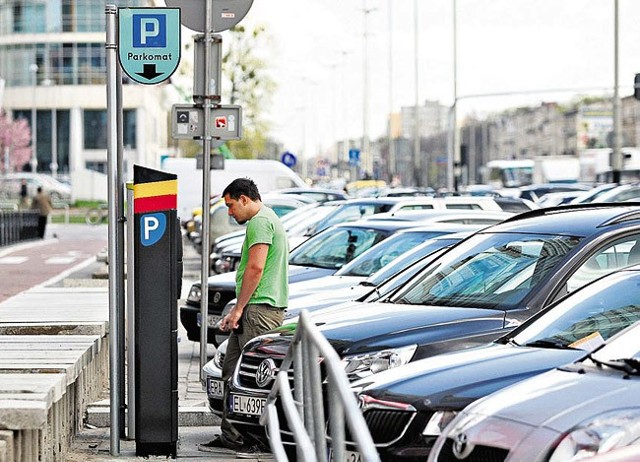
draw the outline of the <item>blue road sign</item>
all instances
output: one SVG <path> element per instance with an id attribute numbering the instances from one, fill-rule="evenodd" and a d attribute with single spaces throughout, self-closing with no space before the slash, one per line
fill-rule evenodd
<path id="1" fill-rule="evenodd" d="M 120 64 L 125 73 L 135 81 L 144 84 L 157 84 L 169 78 L 177 68 L 180 60 L 180 8 L 119 8 L 119 26 L 118 47 Z"/>
<path id="2" fill-rule="evenodd" d="M 288 167 L 291 168 L 296 165 L 297 159 L 295 155 L 290 152 L 286 151 L 288 152 L 283 153 L 281 157 L 281 162 Z"/>
<path id="3" fill-rule="evenodd" d="M 349 149 L 348 153 L 349 157 L 349 163 L 352 165 L 359 165 L 360 161 L 360 150 L 358 149 Z"/>

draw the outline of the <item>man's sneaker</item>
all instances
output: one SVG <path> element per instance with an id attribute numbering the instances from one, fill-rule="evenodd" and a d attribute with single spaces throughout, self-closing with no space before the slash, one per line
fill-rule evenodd
<path id="1" fill-rule="evenodd" d="M 238 450 L 242 449 L 242 446 L 235 446 L 224 441 L 222 439 L 219 435 L 208 443 L 203 443 L 198 446 L 199 451 L 215 453 L 224 454 L 235 454 Z"/>
<path id="2" fill-rule="evenodd" d="M 240 450 L 236 453 L 236 458 L 241 459 L 258 459 L 259 461 L 266 460 L 273 460 L 274 458 L 273 454 L 257 445 L 255 445 L 248 448 L 244 448 Z"/>

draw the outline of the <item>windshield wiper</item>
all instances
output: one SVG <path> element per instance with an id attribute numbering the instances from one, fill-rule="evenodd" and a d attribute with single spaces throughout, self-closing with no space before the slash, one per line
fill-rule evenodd
<path id="1" fill-rule="evenodd" d="M 636 359 L 632 358 L 623 358 L 610 361 L 606 361 L 597 359 L 591 354 L 587 357 L 598 366 L 605 366 L 609 367 L 613 369 L 619 370 L 631 375 L 640 375 L 640 361 Z"/>
<path id="2" fill-rule="evenodd" d="M 540 339 L 524 344 L 524 346 L 531 347 L 549 348 L 562 349 L 577 349 L 570 346 L 565 342 L 558 339 L 548 338 L 543 338 L 545 339 Z"/>

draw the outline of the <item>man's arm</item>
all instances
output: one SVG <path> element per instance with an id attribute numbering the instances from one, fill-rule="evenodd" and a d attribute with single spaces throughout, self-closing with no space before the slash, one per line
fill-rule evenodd
<path id="1" fill-rule="evenodd" d="M 251 297 L 258 285 L 262 276 L 266 262 L 269 246 L 268 244 L 259 243 L 254 245 L 249 248 L 248 260 L 242 280 L 240 292 L 237 298 L 237 302 L 235 306 L 222 321 L 221 326 L 222 330 L 236 329 L 243 312 Z"/>

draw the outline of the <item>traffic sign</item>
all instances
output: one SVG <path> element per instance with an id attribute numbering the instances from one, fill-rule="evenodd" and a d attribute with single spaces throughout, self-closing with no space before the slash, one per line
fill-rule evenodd
<path id="1" fill-rule="evenodd" d="M 296 164 L 297 160 L 296 156 L 292 153 L 287 151 L 287 152 L 283 153 L 281 157 L 281 162 L 285 165 L 290 168 L 293 168 Z"/>
<path id="2" fill-rule="evenodd" d="M 212 26 L 214 32 L 221 32 L 229 29 L 235 26 L 245 17 L 252 5 L 253 0 L 210 0 L 211 4 L 212 18 Z M 182 11 L 182 24 L 186 27 L 194 31 L 205 32 L 206 26 L 206 5 L 205 0 L 165 0 L 165 4 L 170 7 L 180 7 Z"/>
<path id="3" fill-rule="evenodd" d="M 202 139 L 205 133 L 204 126 L 205 122 L 204 117 L 204 109 L 202 106 L 183 104 L 174 104 L 172 108 L 171 122 L 172 136 L 175 139 Z M 241 138 L 242 130 L 241 107 L 237 105 L 220 105 L 215 107 L 211 108 L 211 136 L 219 140 L 236 140 Z"/>
<path id="4" fill-rule="evenodd" d="M 348 153 L 349 157 L 349 163 L 352 165 L 359 165 L 360 161 L 360 150 L 358 149 L 349 149 Z"/>
<path id="5" fill-rule="evenodd" d="M 180 8 L 118 8 L 119 27 L 118 46 L 119 61 L 124 72 L 134 81 L 144 84 L 156 84 L 168 79 L 176 70 L 180 61 L 181 52 L 180 41 Z"/>

